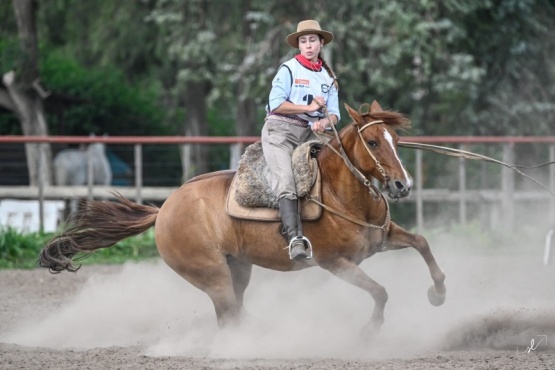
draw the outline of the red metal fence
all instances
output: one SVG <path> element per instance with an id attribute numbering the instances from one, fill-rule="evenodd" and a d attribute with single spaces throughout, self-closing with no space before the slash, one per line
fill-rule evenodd
<path id="1" fill-rule="evenodd" d="M 503 223 L 505 227 L 511 227 L 515 221 L 515 203 L 535 202 L 542 204 L 545 211 L 544 219 L 551 225 L 555 224 L 555 197 L 538 187 L 533 190 L 520 190 L 515 187 L 516 174 L 510 169 L 503 167 L 499 174 L 499 186 L 495 188 L 473 188 L 468 186 L 470 181 L 473 185 L 477 180 L 468 176 L 469 167 L 467 159 L 452 159 L 446 172 L 450 174 L 449 187 L 433 183 L 434 187 L 426 186 L 426 166 L 435 161 L 428 153 L 416 150 L 409 155 L 414 162 L 406 162 L 415 179 L 415 188 L 411 196 L 401 202 L 414 202 L 416 206 L 416 226 L 421 231 L 424 226 L 424 203 L 455 203 L 458 207 L 458 222 L 465 224 L 469 219 L 468 208 L 470 204 L 482 204 L 487 203 L 497 210 L 499 222 Z M 143 147 L 149 145 L 176 145 L 185 147 L 193 144 L 212 145 L 230 145 L 230 158 L 229 167 L 234 168 L 245 146 L 258 140 L 260 137 L 210 137 L 160 136 L 156 137 L 134 136 L 85 137 L 77 136 L 0 136 L 0 147 L 5 144 L 43 143 L 58 144 L 83 144 L 101 142 L 109 145 L 122 145 L 133 146 L 134 180 L 132 186 L 119 186 L 114 188 L 123 194 L 140 202 L 144 200 L 163 200 L 177 187 L 143 186 Z M 515 163 L 515 146 L 541 147 L 543 152 L 540 157 L 533 159 L 536 164 L 555 160 L 555 136 L 537 137 L 456 137 L 449 136 L 435 137 L 422 136 L 418 137 L 403 137 L 401 141 L 436 144 L 457 147 L 471 151 L 478 144 L 481 149 L 493 147 L 500 153 L 502 158 L 496 158 L 504 162 Z M 107 188 L 93 186 L 90 180 L 87 187 L 59 187 L 40 184 L 36 187 L 28 186 L 0 186 L 0 199 L 12 198 L 27 199 L 61 199 L 72 196 L 105 197 Z M 534 173 L 542 175 L 541 180 L 555 192 L 555 165 Z M 481 169 L 482 174 L 489 174 L 495 171 Z M 183 174 L 187 169 L 187 163 L 182 163 Z M 454 176 L 459 186 L 452 187 Z"/>

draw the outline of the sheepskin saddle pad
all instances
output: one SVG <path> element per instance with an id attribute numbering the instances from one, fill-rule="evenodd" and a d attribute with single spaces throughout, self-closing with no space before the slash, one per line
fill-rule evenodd
<path id="1" fill-rule="evenodd" d="M 271 189 L 269 180 L 271 175 L 263 154 L 261 142 L 259 141 L 248 146 L 240 160 L 238 169 L 233 179 L 228 195 L 226 207 L 227 213 L 238 218 L 269 220 L 279 220 L 279 206 L 278 199 Z M 305 197 L 310 194 L 320 200 L 320 179 L 316 155 L 323 145 L 318 141 L 309 141 L 296 148 L 292 155 L 292 164 L 298 197 L 302 198 L 301 203 L 301 216 L 305 212 L 304 219 L 317 219 L 321 212 L 321 208 L 312 202 L 308 202 Z M 312 212 L 309 216 L 305 215 L 307 210 Z"/>

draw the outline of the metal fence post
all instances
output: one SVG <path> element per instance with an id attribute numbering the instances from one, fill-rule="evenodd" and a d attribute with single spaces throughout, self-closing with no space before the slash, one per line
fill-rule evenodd
<path id="1" fill-rule="evenodd" d="M 550 226 L 555 228 L 555 197 L 550 197 Z M 551 190 L 555 192 L 555 165 L 551 165 L 550 167 L 549 185 Z M 551 162 L 555 161 L 555 144 L 551 144 L 549 147 L 549 161 Z"/>
<path id="2" fill-rule="evenodd" d="M 545 266 L 546 266 L 550 264 L 551 256 L 551 247 L 552 237 L 554 233 L 554 229 L 550 229 L 552 230 L 549 230 L 546 236 L 545 246 L 544 251 L 544 256 L 543 261 Z"/>
<path id="3" fill-rule="evenodd" d="M 501 175 L 502 177 L 501 187 L 502 193 L 502 206 L 504 229 L 507 230 L 511 230 L 514 226 L 514 199 L 513 199 L 515 188 L 515 180 L 513 170 L 503 166 Z M 514 153 L 514 143 L 505 143 L 503 146 L 503 162 L 508 163 L 513 163 Z"/>
<path id="4" fill-rule="evenodd" d="M 181 145 L 181 150 L 182 172 L 182 182 L 185 182 L 191 178 L 193 173 L 192 169 L 191 154 L 191 145 L 189 144 L 185 144 Z"/>
<path id="5" fill-rule="evenodd" d="M 39 217 L 39 232 L 42 233 L 44 232 L 44 197 L 45 175 L 44 171 L 46 170 L 46 163 L 45 154 L 44 143 L 39 143 L 38 146 L 39 150 L 38 177 L 38 183 Z"/>
<path id="6" fill-rule="evenodd" d="M 238 167 L 239 161 L 241 157 L 243 151 L 244 145 L 241 143 L 235 143 L 230 145 L 230 161 L 229 168 L 232 169 L 236 170 Z"/>
<path id="7" fill-rule="evenodd" d="M 423 185 L 422 162 L 422 150 L 416 150 L 416 183 L 415 183 L 417 191 L 416 194 L 416 209 L 417 227 L 417 231 L 420 235 L 423 231 L 424 222 L 423 217 Z"/>
<path id="8" fill-rule="evenodd" d="M 137 204 L 142 204 L 142 144 L 134 144 L 135 173 L 136 201 Z"/>
<path id="9" fill-rule="evenodd" d="M 467 199 L 466 186 L 466 161 L 463 157 L 459 157 L 459 221 L 462 226 L 466 226 L 467 218 L 466 197 Z M 463 144 L 459 146 L 459 150 L 467 150 L 466 145 Z"/>
<path id="10" fill-rule="evenodd" d="M 89 143 L 89 147 L 87 149 L 87 196 L 89 200 L 93 200 L 93 184 L 94 172 L 93 165 L 92 150 L 90 150 L 90 146 L 94 143 Z"/>

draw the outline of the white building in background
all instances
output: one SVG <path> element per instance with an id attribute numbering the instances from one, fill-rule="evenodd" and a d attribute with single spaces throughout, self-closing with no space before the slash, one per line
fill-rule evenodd
<path id="1" fill-rule="evenodd" d="M 22 233 L 38 232 L 40 225 L 39 202 L 35 200 L 22 200 L 4 199 L 0 201 L 0 228 L 6 228 L 10 227 Z M 44 201 L 44 232 L 52 232 L 56 231 L 58 227 L 63 220 L 64 205 L 64 201 Z"/>

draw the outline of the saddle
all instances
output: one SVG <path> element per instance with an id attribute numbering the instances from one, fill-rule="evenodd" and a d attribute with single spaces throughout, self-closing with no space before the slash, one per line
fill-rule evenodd
<path id="1" fill-rule="evenodd" d="M 226 211 L 230 216 L 241 219 L 264 221 L 280 221 L 279 206 L 278 199 L 271 189 L 269 180 L 271 175 L 262 152 L 262 143 L 258 141 L 248 146 L 240 160 L 238 169 L 233 179 L 227 195 L 226 204 Z M 317 161 L 315 157 L 322 145 L 319 141 L 310 141 L 302 144 L 294 150 L 292 157 L 292 164 L 298 197 L 301 201 L 300 210 L 302 220 L 317 220 L 321 215 L 321 207 L 305 198 L 308 194 L 316 199 L 321 201 L 321 180 Z"/>

